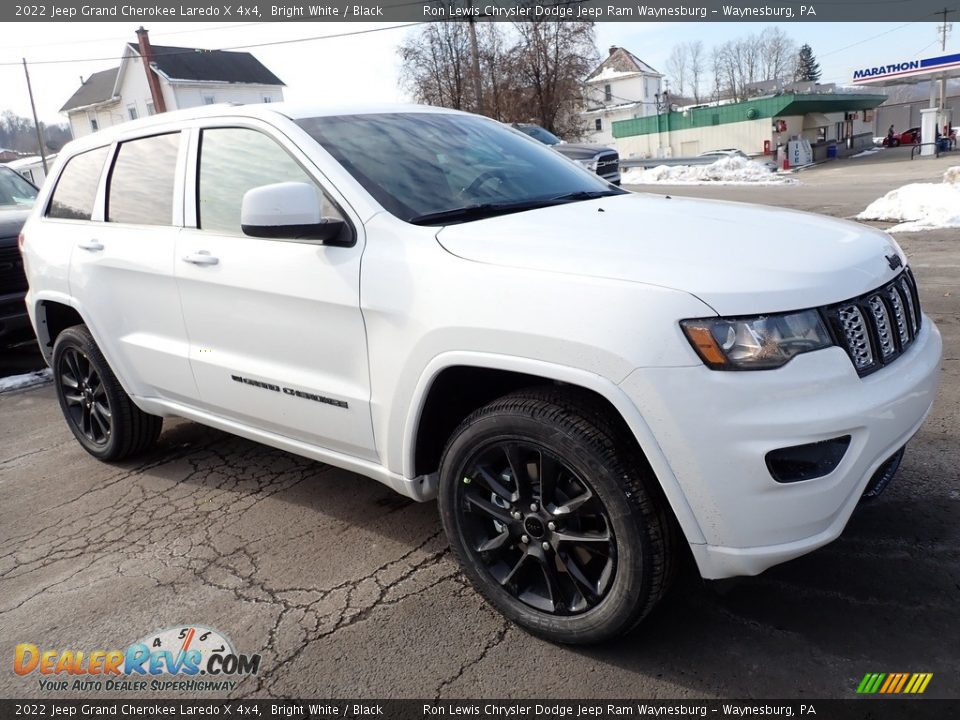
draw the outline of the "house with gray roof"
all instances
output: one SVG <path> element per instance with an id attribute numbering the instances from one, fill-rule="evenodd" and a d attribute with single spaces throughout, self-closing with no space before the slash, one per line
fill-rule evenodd
<path id="1" fill-rule="evenodd" d="M 141 27 L 137 32 L 138 41 L 125 46 L 119 66 L 98 72 L 85 79 L 60 110 L 68 116 L 73 137 L 77 138 L 118 123 L 161 112 L 209 104 L 229 102 L 247 104 L 282 101 L 284 83 L 250 53 L 230 51 L 151 45 L 147 31 Z"/>
<path id="2" fill-rule="evenodd" d="M 607 56 L 585 80 L 584 94 L 586 102 L 582 113 L 588 133 L 587 140 L 594 143 L 613 144 L 612 124 L 616 121 L 644 117 L 657 114 L 657 103 L 661 96 L 664 76 L 624 47 L 611 46 Z"/>

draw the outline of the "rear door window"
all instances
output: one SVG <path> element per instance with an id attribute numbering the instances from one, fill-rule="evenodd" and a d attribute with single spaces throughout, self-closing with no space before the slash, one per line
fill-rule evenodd
<path id="1" fill-rule="evenodd" d="M 69 160 L 57 181 L 47 213 L 47 217 L 64 219 L 91 220 L 101 173 L 110 148 L 106 146 L 77 155 Z"/>
<path id="2" fill-rule="evenodd" d="M 110 175 L 106 218 L 110 222 L 150 225 L 172 225 L 174 191 L 180 136 L 180 132 L 142 138 L 121 143 Z"/>

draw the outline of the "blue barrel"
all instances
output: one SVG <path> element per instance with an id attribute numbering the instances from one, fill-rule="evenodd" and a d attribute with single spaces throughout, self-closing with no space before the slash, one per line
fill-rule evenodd
<path id="1" fill-rule="evenodd" d="M 837 159 L 837 144 L 830 144 L 827 148 L 827 159 Z"/>

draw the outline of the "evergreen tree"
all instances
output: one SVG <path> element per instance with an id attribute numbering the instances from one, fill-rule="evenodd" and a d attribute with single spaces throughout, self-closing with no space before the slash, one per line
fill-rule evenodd
<path id="1" fill-rule="evenodd" d="M 800 49 L 797 58 L 796 80 L 817 82 L 821 77 L 821 69 L 817 61 L 809 44 L 803 44 Z"/>

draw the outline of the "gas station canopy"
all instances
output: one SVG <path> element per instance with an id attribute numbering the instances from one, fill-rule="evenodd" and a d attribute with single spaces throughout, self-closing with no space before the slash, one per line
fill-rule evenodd
<path id="1" fill-rule="evenodd" d="M 960 54 L 950 54 L 930 58 L 898 61 L 884 65 L 862 68 L 854 71 L 853 83 L 857 85 L 885 86 L 917 83 L 933 80 L 943 80 L 960 77 Z"/>

